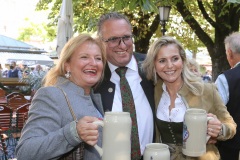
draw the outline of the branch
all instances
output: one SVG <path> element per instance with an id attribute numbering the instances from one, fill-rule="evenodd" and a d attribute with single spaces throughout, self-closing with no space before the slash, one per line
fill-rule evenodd
<path id="1" fill-rule="evenodd" d="M 150 37 L 154 34 L 152 33 L 155 33 L 158 28 L 160 21 L 159 14 L 156 14 L 156 15 L 153 21 L 151 26 L 150 27 L 150 31 L 148 31 L 146 36 L 152 38 Z M 152 14 L 151 14 L 152 16 L 154 15 Z"/>
<path id="2" fill-rule="evenodd" d="M 229 15 L 230 19 L 230 23 L 232 26 L 232 31 L 237 31 L 239 30 L 239 26 L 240 12 L 240 4 L 231 4 L 230 7 L 230 17 Z"/>
<path id="3" fill-rule="evenodd" d="M 197 0 L 199 8 L 204 18 L 215 28 L 219 27 L 218 26 L 217 23 L 212 20 L 207 13 L 203 5 L 202 0 Z"/>
<path id="4" fill-rule="evenodd" d="M 212 40 L 204 31 L 200 26 L 198 22 L 195 19 L 191 13 L 187 8 L 184 2 L 182 1 L 184 0 L 179 0 L 176 5 L 178 11 L 179 11 L 183 18 L 186 23 L 188 23 L 188 24 L 192 29 L 198 37 L 204 44 L 208 49 L 209 49 L 213 48 L 214 44 Z"/>

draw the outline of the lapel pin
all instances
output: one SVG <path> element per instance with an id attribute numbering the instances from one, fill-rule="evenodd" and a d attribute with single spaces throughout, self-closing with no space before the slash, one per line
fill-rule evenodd
<path id="1" fill-rule="evenodd" d="M 113 92 L 113 88 L 109 88 L 108 91 L 108 92 L 112 93 L 110 92 Z"/>

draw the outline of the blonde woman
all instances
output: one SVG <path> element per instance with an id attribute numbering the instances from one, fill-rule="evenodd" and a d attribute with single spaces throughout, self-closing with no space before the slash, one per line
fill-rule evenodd
<path id="1" fill-rule="evenodd" d="M 168 144 L 171 152 L 171 160 L 187 160 L 191 159 L 202 160 L 219 160 L 220 156 L 216 146 L 214 144 L 218 140 L 226 140 L 232 138 L 236 132 L 236 125 L 232 118 L 228 112 L 219 95 L 214 84 L 209 83 L 205 83 L 198 77 L 193 75 L 193 74 L 189 69 L 187 65 L 188 64 L 185 52 L 180 43 L 172 37 L 166 36 L 155 41 L 150 47 L 146 58 L 143 64 L 143 69 L 146 73 L 148 79 L 154 80 L 155 84 L 155 90 L 154 94 L 156 110 L 156 129 L 158 133 L 156 138 L 162 142 Z M 202 156 L 195 158 L 186 156 L 182 154 L 182 145 L 183 119 L 185 112 L 188 107 L 191 108 L 200 108 L 206 110 L 209 116 L 215 118 L 209 121 L 208 126 L 208 133 L 211 137 L 207 144 L 207 152 Z"/>
<path id="2" fill-rule="evenodd" d="M 100 94 L 94 94 L 91 88 L 99 84 L 103 76 L 103 72 L 106 61 L 105 50 L 101 42 L 87 34 L 80 34 L 80 35 L 68 41 L 68 42 L 62 50 L 58 64 L 48 72 L 44 82 L 44 86 L 38 90 L 33 98 L 30 108 L 28 120 L 22 131 L 22 135 L 16 149 L 17 159 L 26 160 L 69 159 L 73 160 L 78 159 L 101 160 L 100 156 L 94 148 L 94 144 L 102 145 L 102 129 L 92 123 L 92 122 L 102 118 L 104 113 L 102 104 Z"/>

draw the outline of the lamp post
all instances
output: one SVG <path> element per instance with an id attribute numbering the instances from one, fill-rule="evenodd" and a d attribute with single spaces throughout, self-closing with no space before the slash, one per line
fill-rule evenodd
<path id="1" fill-rule="evenodd" d="M 166 27 L 166 22 L 168 21 L 169 17 L 169 15 L 171 8 L 170 6 L 161 6 L 160 5 L 159 10 L 160 23 L 163 27 L 163 29 L 161 29 L 162 35 L 165 35 L 166 30 L 165 25 Z"/>

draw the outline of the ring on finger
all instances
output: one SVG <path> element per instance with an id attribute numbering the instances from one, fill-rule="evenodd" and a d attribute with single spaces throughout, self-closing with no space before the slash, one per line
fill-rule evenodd
<path id="1" fill-rule="evenodd" d="M 214 129 L 210 128 L 209 131 L 213 133 Z"/>

